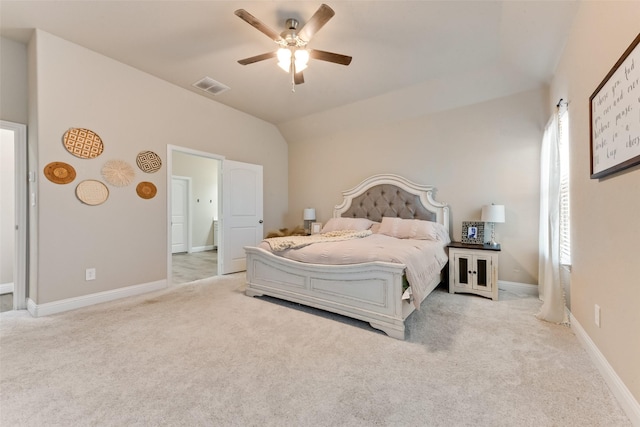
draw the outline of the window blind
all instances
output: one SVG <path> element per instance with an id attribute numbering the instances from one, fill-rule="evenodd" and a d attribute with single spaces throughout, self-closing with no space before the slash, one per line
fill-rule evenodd
<path id="1" fill-rule="evenodd" d="M 571 244 L 570 221 L 570 172 L 569 149 L 569 121 L 567 107 L 559 109 L 559 127 L 558 131 L 560 162 L 559 217 L 560 264 L 571 266 Z"/>

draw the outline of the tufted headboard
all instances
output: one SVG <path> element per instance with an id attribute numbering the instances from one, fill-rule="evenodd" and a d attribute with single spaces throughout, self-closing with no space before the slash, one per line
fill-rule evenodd
<path id="1" fill-rule="evenodd" d="M 383 216 L 427 220 L 437 222 L 445 226 L 449 231 L 449 209 L 446 204 L 438 202 L 433 199 L 434 187 L 416 184 L 400 176 L 391 174 L 379 174 L 368 178 L 352 189 L 343 192 L 344 199 L 342 204 L 335 206 L 333 217 L 367 218 L 373 221 L 380 222 Z"/>

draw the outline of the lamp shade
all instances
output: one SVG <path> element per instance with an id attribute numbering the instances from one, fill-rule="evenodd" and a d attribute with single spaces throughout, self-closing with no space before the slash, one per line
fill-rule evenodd
<path id="1" fill-rule="evenodd" d="M 303 49 L 298 49 L 300 50 L 296 50 L 294 55 L 295 59 L 295 69 L 296 73 L 302 71 L 307 68 L 307 66 L 309 59 L 309 53 L 307 50 Z"/>
<path id="2" fill-rule="evenodd" d="M 278 66 L 288 73 L 290 71 L 291 63 L 291 57 L 292 53 L 289 49 L 285 48 L 281 48 L 277 50 Z"/>
<path id="3" fill-rule="evenodd" d="M 315 210 L 314 208 L 305 208 L 303 212 L 303 220 L 306 220 L 313 221 L 316 219 L 316 215 Z"/>
<path id="4" fill-rule="evenodd" d="M 481 221 L 485 222 L 496 223 L 505 223 L 505 209 L 504 205 L 498 205 L 492 204 L 490 205 L 486 205 L 482 206 Z"/>

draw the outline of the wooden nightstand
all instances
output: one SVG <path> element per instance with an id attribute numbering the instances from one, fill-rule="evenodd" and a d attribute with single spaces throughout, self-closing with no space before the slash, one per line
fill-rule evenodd
<path id="1" fill-rule="evenodd" d="M 457 242 L 453 242 L 448 245 L 449 255 L 449 293 L 470 293 L 498 300 L 498 263 L 499 253 L 501 250 L 500 245 L 494 246 L 487 244 L 483 245 L 469 244 Z"/>

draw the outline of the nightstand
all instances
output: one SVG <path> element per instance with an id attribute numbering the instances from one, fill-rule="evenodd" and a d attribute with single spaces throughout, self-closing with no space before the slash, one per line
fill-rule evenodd
<path id="1" fill-rule="evenodd" d="M 471 244 L 456 242 L 452 242 L 448 245 L 449 257 L 449 293 L 470 293 L 498 300 L 498 263 L 499 253 L 501 250 L 500 245 L 492 246 L 488 244 Z"/>

